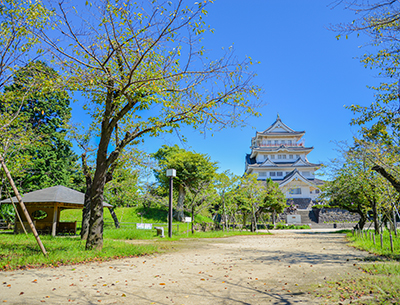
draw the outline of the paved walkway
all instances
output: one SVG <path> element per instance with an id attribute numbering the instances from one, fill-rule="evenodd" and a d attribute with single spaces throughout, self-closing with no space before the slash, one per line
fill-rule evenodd
<path id="1" fill-rule="evenodd" d="M 206 304 L 319 304 L 308 292 L 319 284 L 357 272 L 358 259 L 364 257 L 365 253 L 346 246 L 343 234 L 312 234 L 316 230 L 276 231 L 274 235 L 260 236 L 241 236 L 228 238 L 207 240 L 188 240 L 176 243 L 185 243 L 182 249 L 176 252 L 129 259 L 124 259 L 103 263 L 97 263 L 75 266 L 8 272 L 0 272 L 0 303 L 15 304 Z"/>

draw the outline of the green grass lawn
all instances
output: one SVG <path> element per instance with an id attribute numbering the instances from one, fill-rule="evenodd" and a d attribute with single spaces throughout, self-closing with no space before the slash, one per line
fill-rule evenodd
<path id="1" fill-rule="evenodd" d="M 172 238 L 161 238 L 156 236 L 156 230 L 139 230 L 133 227 L 120 229 L 110 228 L 104 228 L 104 246 L 102 251 L 85 251 L 85 241 L 81 241 L 79 236 L 60 236 L 54 237 L 47 235 L 40 236 L 48 254 L 47 258 L 43 255 L 32 234 L 27 235 L 21 234 L 15 235 L 10 232 L 6 232 L 0 233 L 0 270 L 9 270 L 52 266 L 69 265 L 97 261 L 101 261 L 119 258 L 137 256 L 162 252 L 176 248 L 174 241 L 185 239 L 185 243 L 190 243 L 190 238 L 217 238 L 241 235 L 261 235 L 267 233 L 253 233 L 246 231 L 241 232 L 237 231 L 224 232 L 222 231 L 200 232 L 193 233 L 185 231 L 179 232 L 175 230 Z M 143 240 L 139 243 L 127 243 L 128 240 Z M 181 226 L 186 228 L 186 223 Z M 164 233 L 167 235 L 167 228 Z"/>
<path id="2" fill-rule="evenodd" d="M 361 250 L 367 251 L 372 254 L 366 257 L 365 261 L 371 261 L 374 263 L 360 264 L 358 268 L 361 272 L 361 276 L 355 277 L 351 275 L 347 278 L 328 283 L 316 291 L 315 296 L 321 300 L 321 304 L 346 304 L 350 303 L 355 304 L 400 304 L 400 237 L 392 236 L 394 248 L 393 253 L 391 250 L 389 234 L 386 230 L 383 235 L 383 247 L 381 247 L 380 238 L 379 234 L 375 238 L 375 243 L 370 239 L 369 231 L 366 238 L 364 233 L 363 235 L 347 233 L 347 237 L 351 245 Z"/>
<path id="3" fill-rule="evenodd" d="M 44 256 L 39 248 L 33 235 L 29 234 L 28 236 L 21 234 L 15 235 L 2 233 L 0 239 L 0 270 L 8 270 L 30 268 L 44 266 L 52 266 L 67 265 L 85 262 L 98 261 L 102 261 L 116 258 L 137 256 L 159 252 L 162 250 L 156 243 L 142 244 L 137 245 L 129 244 L 123 241 L 117 241 L 110 239 L 104 239 L 104 246 L 102 251 L 85 251 L 85 242 L 76 237 L 54 237 L 46 235 L 40 237 L 48 253 L 47 257 Z"/>
<path id="4" fill-rule="evenodd" d="M 14 235 L 10 232 L 0 232 L 0 270 L 8 270 L 30 268 L 45 266 L 55 266 L 106 260 L 124 257 L 139 256 L 172 249 L 172 241 L 190 238 L 217 238 L 241 235 L 257 235 L 248 231 L 216 231 L 191 233 L 191 224 L 177 222 L 173 222 L 173 238 L 158 238 L 154 226 L 164 226 L 164 234 L 168 236 L 167 217 L 167 212 L 166 208 L 156 209 L 149 209 L 144 211 L 142 207 L 118 208 L 115 211 L 122 228 L 116 229 L 108 209 L 104 209 L 104 246 L 102 251 L 85 251 L 85 242 L 80 240 L 79 236 L 60 236 L 56 237 L 46 236 L 40 236 L 48 254 L 47 258 L 42 254 L 33 235 L 25 236 L 24 234 Z M 60 221 L 77 221 L 79 233 L 82 215 L 82 210 L 63 210 L 60 215 Z M 135 223 L 153 223 L 153 229 L 149 230 L 136 229 Z M 203 222 L 212 223 L 211 219 L 204 215 L 196 215 L 195 222 L 199 223 Z M 125 242 L 131 240 L 142 240 L 142 242 L 133 244 Z"/>
<path id="5" fill-rule="evenodd" d="M 384 230 L 383 235 L 383 247 L 381 247 L 380 236 L 378 235 L 375 236 L 375 245 L 372 237 L 371 240 L 369 232 L 373 233 L 373 231 L 368 231 L 366 238 L 364 233 L 363 235 L 357 234 L 353 236 L 352 232 L 347 235 L 349 240 L 352 242 L 352 245 L 359 249 L 367 251 L 376 255 L 380 255 L 395 260 L 399 260 L 400 256 L 400 232 L 397 238 L 394 234 L 392 237 L 394 251 L 392 253 L 391 249 L 389 232 Z"/>

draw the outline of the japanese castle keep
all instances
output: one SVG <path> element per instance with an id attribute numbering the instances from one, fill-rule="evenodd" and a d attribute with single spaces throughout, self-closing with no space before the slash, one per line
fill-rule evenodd
<path id="1" fill-rule="evenodd" d="M 300 209 L 306 209 L 310 208 L 320 192 L 319 186 L 323 184 L 322 180 L 315 178 L 314 173 L 321 165 L 308 162 L 307 156 L 313 149 L 313 147 L 306 147 L 302 138 L 306 131 L 295 131 L 283 123 L 278 115 L 276 121 L 268 128 L 262 132 L 256 132 L 256 136 L 251 139 L 251 153 L 246 155 L 245 170 L 246 174 L 258 174 L 258 180 L 265 180 L 269 177 L 275 182 L 279 183 L 281 189 L 289 200 L 287 201 L 298 205 Z"/>

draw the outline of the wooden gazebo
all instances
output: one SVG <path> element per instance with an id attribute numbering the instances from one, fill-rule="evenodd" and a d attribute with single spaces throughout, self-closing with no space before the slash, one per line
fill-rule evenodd
<path id="1" fill-rule="evenodd" d="M 37 231 L 43 234 L 51 234 L 54 236 L 58 233 L 76 233 L 76 226 L 77 222 L 60 222 L 60 211 L 67 209 L 83 209 L 85 195 L 81 192 L 60 185 L 28 193 L 22 195 L 22 199 L 35 225 Z M 19 205 L 16 205 L 19 215 L 26 230 L 30 232 L 30 228 L 26 219 Z M 15 221 L 14 232 L 19 233 L 24 232 L 21 223 L 16 219 Z M 12 199 L 13 203 L 17 203 L 16 197 L 0 201 L 0 204 L 10 204 Z M 103 207 L 113 208 L 110 204 L 103 202 Z"/>

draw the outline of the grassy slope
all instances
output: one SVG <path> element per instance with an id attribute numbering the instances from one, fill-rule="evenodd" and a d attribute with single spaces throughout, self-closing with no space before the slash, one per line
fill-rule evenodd
<path id="1" fill-rule="evenodd" d="M 122 223 L 142 223 L 142 219 L 144 223 L 167 223 L 167 209 L 165 208 L 160 209 L 156 208 L 151 208 L 146 211 L 144 211 L 142 207 L 133 207 L 125 208 L 116 208 L 115 212 L 119 221 Z M 82 219 L 82 210 L 77 210 L 69 209 L 61 212 L 60 217 L 60 221 L 76 221 L 80 223 Z M 197 215 L 195 218 L 195 222 L 199 223 L 202 222 L 212 222 L 211 218 L 201 215 Z M 113 220 L 110 213 L 109 213 L 108 209 L 104 209 L 104 219 L 105 223 L 113 223 Z M 144 217 L 142 217 L 137 213 L 142 213 Z"/>

